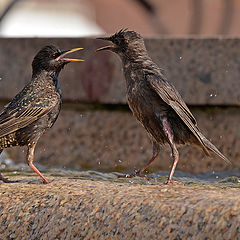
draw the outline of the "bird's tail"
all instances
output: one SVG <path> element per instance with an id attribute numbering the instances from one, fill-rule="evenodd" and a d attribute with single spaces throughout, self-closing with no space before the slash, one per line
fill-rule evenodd
<path id="1" fill-rule="evenodd" d="M 207 138 L 201 133 L 199 132 L 200 137 L 202 141 L 200 142 L 204 145 L 203 149 L 206 154 L 207 155 L 209 156 L 210 155 L 208 151 L 209 150 L 217 155 L 221 158 L 228 164 L 232 164 L 230 160 L 223 155 Z"/>

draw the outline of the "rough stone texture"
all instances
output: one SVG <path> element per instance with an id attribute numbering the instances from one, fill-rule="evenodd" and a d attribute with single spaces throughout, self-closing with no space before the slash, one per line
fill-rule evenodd
<path id="1" fill-rule="evenodd" d="M 128 111 L 89 111 L 67 110 L 68 107 L 64 105 L 56 124 L 41 138 L 36 148 L 35 162 L 50 166 L 58 166 L 76 169 L 97 169 L 100 171 L 119 171 L 130 172 L 144 165 L 151 156 L 152 152 L 152 148 L 146 133 L 144 129 Z M 208 171 L 219 171 L 234 168 L 240 169 L 240 155 L 239 151 L 240 147 L 240 110 L 237 108 L 214 108 L 212 107 L 207 109 L 203 108 L 193 108 L 193 113 L 198 121 L 201 131 L 233 162 L 232 166 L 226 165 L 222 159 L 205 157 L 201 149 L 191 146 L 180 148 L 180 160 L 177 169 L 179 170 L 197 173 Z M 170 147 L 166 146 L 152 165 L 149 170 L 154 172 L 160 170 L 168 170 L 171 164 L 171 160 L 169 148 Z M 25 162 L 25 155 L 19 147 L 8 149 L 6 150 L 16 162 Z"/>
<path id="2" fill-rule="evenodd" d="M 104 44 L 99 40 L 84 38 L 64 39 L 44 38 L 42 39 L 0 39 L 0 98 L 11 99 L 24 85 L 30 79 L 31 73 L 31 62 L 33 57 L 42 46 L 48 44 L 53 44 L 57 45 L 63 49 L 67 49 L 75 47 L 82 47 L 86 50 L 74 54 L 86 60 L 84 63 L 76 63 L 71 66 L 67 66 L 61 75 L 61 83 L 64 100 L 90 102 L 98 101 L 104 103 L 125 103 L 125 86 L 122 73 L 120 60 L 112 54 L 108 53 L 95 53 L 96 49 Z M 221 38 L 205 39 L 173 39 L 155 38 L 146 40 L 146 44 L 150 54 L 155 61 L 166 70 L 169 80 L 173 82 L 179 90 L 188 104 L 195 105 L 240 105 L 240 95 L 239 80 L 240 76 L 239 65 L 240 54 L 238 50 L 240 47 L 240 39 L 225 39 Z"/>
<path id="3" fill-rule="evenodd" d="M 236 188 L 222 188 L 210 186 L 186 185 L 164 186 L 159 183 L 155 185 L 146 185 L 123 183 L 114 183 L 106 181 L 100 181 L 56 179 L 50 185 L 37 185 L 21 183 L 11 184 L 1 184 L 0 201 L 0 239 L 92 239 L 175 239 L 240 239 L 240 202 L 239 198 L 240 190 Z"/>

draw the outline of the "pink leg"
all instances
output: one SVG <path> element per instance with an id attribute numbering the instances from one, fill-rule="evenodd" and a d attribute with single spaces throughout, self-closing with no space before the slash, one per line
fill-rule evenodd
<path id="1" fill-rule="evenodd" d="M 179 160 L 179 154 L 175 144 L 173 140 L 173 134 L 170 126 L 166 118 L 162 119 L 163 129 L 168 139 L 170 147 L 171 147 L 172 152 L 173 162 L 168 179 L 165 183 L 166 184 L 174 183 L 174 181 L 172 179 L 175 169 Z"/>
<path id="2" fill-rule="evenodd" d="M 44 184 L 47 184 L 51 182 L 52 181 L 48 181 L 41 173 L 34 165 L 33 163 L 34 157 L 34 151 L 36 144 L 35 142 L 33 145 L 28 146 L 27 160 L 29 167 L 39 175 L 43 181 Z"/>

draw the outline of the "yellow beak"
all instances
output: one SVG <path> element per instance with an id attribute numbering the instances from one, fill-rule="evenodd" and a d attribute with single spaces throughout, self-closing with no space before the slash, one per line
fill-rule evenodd
<path id="1" fill-rule="evenodd" d="M 62 54 L 58 57 L 55 59 L 57 60 L 61 59 L 68 62 L 78 62 L 82 61 L 81 62 L 85 60 L 79 59 L 75 59 L 67 58 L 63 57 L 66 56 L 68 54 L 78 51 L 84 49 L 82 48 L 74 48 L 74 49 L 62 51 Z"/>

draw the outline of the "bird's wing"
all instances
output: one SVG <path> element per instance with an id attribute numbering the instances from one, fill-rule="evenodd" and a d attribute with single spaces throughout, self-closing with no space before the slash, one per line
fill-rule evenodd
<path id="1" fill-rule="evenodd" d="M 203 147 L 205 152 L 208 153 L 208 152 L 207 148 L 206 148 L 198 129 L 196 121 L 194 117 L 178 92 L 170 83 L 158 76 L 152 74 L 150 75 L 146 75 L 146 79 L 150 84 L 151 88 L 160 96 L 162 100 L 172 107 L 172 108 L 197 138 Z"/>
<path id="2" fill-rule="evenodd" d="M 56 102 L 46 102 L 46 105 L 45 103 L 40 101 L 40 98 L 38 101 L 30 103 L 29 105 L 22 107 L 19 111 L 19 107 L 17 106 L 9 108 L 7 107 L 4 112 L 0 115 L 0 137 L 11 133 L 14 132 L 19 129 L 23 128 L 32 123 L 41 117 L 45 115 L 50 112 L 56 106 Z"/>

